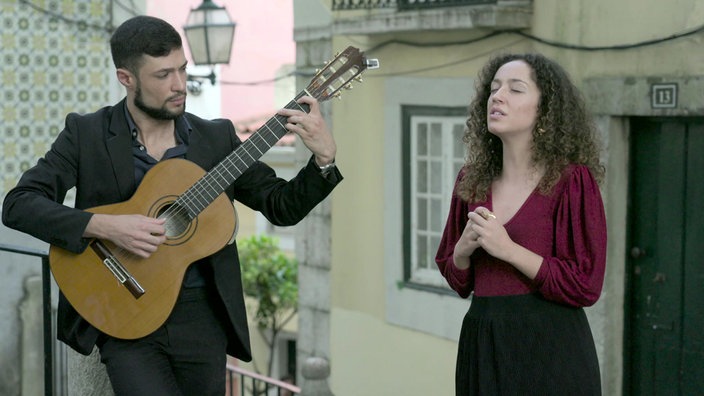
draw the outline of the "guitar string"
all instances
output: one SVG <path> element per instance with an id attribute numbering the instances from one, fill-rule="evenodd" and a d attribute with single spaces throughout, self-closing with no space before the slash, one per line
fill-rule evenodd
<path id="1" fill-rule="evenodd" d="M 255 147 L 257 151 L 262 152 L 256 145 L 258 140 L 266 142 L 266 135 L 264 130 L 260 130 L 244 142 L 241 150 L 237 150 L 227 157 L 210 172 L 190 188 L 177 200 L 193 212 L 192 218 L 206 207 L 240 175 L 246 170 L 249 165 L 247 162 L 253 163 L 257 159 L 252 156 L 250 147 Z M 268 125 L 276 121 L 283 128 L 283 124 L 275 117 L 266 123 L 261 129 L 266 129 L 271 132 L 274 138 L 273 142 L 270 146 L 276 143 L 279 139 Z M 234 176 L 227 168 L 227 164 L 235 167 L 240 173 Z M 240 151 L 244 152 L 250 157 L 251 161 L 247 161 L 244 157 L 240 155 Z M 242 170 L 232 158 L 235 158 L 244 165 Z M 218 175 L 226 185 L 221 185 L 217 179 Z M 214 183 L 220 188 L 220 192 L 214 191 Z M 225 172 L 230 176 L 229 181 L 226 177 Z"/>
<path id="2" fill-rule="evenodd" d="M 209 203 L 199 208 L 190 206 L 199 199 L 198 193 L 202 199 L 203 194 L 216 193 L 215 196 L 210 196 L 211 202 L 234 181 L 240 175 L 246 171 L 249 166 L 243 157 L 235 150 L 216 166 L 213 172 L 208 173 L 200 179 L 176 200 L 183 198 L 184 207 L 178 207 L 172 210 L 174 205 L 169 206 L 163 213 L 170 215 L 179 212 L 184 213 L 194 219 Z M 276 123 L 283 133 L 286 134 L 284 116 L 275 116 L 262 127 L 261 134 L 259 131 L 249 138 L 252 143 L 252 147 L 259 152 L 259 156 L 255 157 L 247 150 L 249 146 L 245 143 L 241 144 L 246 155 L 254 162 L 285 135 L 276 136 L 276 132 L 272 128 Z M 123 254 L 127 257 L 133 257 L 137 255 L 115 245 L 117 252 Z M 225 164 L 228 163 L 232 165 L 240 174 L 232 174 Z M 295 105 L 289 108 L 297 107 L 304 112 L 306 110 L 296 102 L 299 96 L 293 101 L 289 103 Z M 329 93 L 328 98 L 337 90 L 328 87 L 322 89 Z M 263 151 L 257 146 L 258 142 L 263 142 L 267 145 L 262 146 Z M 220 193 L 214 191 L 214 184 L 220 189 Z M 272 142 L 267 141 L 268 136 L 275 138 Z M 190 209 L 196 212 L 191 215 L 188 211 Z M 310 96 L 317 97 L 304 90 L 303 94 L 307 92 Z M 244 167 L 242 169 L 238 168 L 240 164 Z M 220 182 L 226 183 L 225 188 Z M 316 90 L 321 88 L 317 85 Z M 118 259 L 116 264 L 120 264 Z M 270 135 L 265 134 L 269 131 Z M 312 89 L 310 85 L 308 89 Z"/>
<path id="3" fill-rule="evenodd" d="M 287 117 L 277 115 L 265 123 L 258 132 L 253 135 L 242 144 L 242 150 L 236 150 L 217 165 L 214 169 L 199 180 L 176 200 L 176 205 L 172 205 L 160 216 L 167 217 L 167 222 L 173 219 L 178 230 L 185 230 L 188 224 L 194 218 L 230 185 L 253 163 L 281 138 L 272 129 L 270 125 L 275 123 L 285 131 L 285 124 L 279 120 Z M 287 104 L 287 108 L 293 108 L 297 106 L 300 110 L 305 111 L 295 100 L 303 95 L 299 95 L 295 99 Z M 228 170 L 227 164 L 233 166 L 239 172 L 236 176 Z M 243 151 L 251 160 L 249 164 L 237 151 Z M 261 154 L 256 157 L 251 155 L 251 146 Z M 263 151 L 257 146 L 257 142 L 264 142 Z M 235 157 L 242 165 L 242 170 L 233 159 Z M 274 138 L 271 142 L 266 139 L 270 136 Z M 215 190 L 214 185 L 219 188 L 219 192 Z M 270 135 L 263 132 L 270 131 Z M 220 182 L 226 183 L 224 187 Z"/>
<path id="4" fill-rule="evenodd" d="M 181 204 L 169 206 L 160 216 L 166 217 L 167 221 L 176 221 L 178 230 L 185 230 L 188 224 L 223 191 L 268 149 L 278 142 L 283 135 L 277 136 L 268 124 L 273 120 L 285 131 L 284 123 L 278 120 L 284 116 L 274 116 L 258 131 L 240 146 L 252 161 L 248 164 L 236 151 L 229 155 L 214 168 L 214 172 L 209 172 L 183 193 L 175 202 Z M 299 110 L 306 111 L 296 100 L 306 94 L 313 96 L 308 90 L 303 90 L 285 107 L 292 108 L 298 107 Z M 200 201 L 200 208 L 194 208 L 193 203 L 210 191 L 216 195 L 209 194 L 204 206 Z M 247 141 L 252 141 L 252 146 L 261 154 L 255 158 L 247 150 Z M 276 139 L 272 142 L 268 142 L 264 133 L 264 127 Z M 234 175 L 227 169 L 226 162 L 235 167 L 240 174 Z M 125 254 L 129 257 L 136 255 L 117 246 L 117 253 Z M 339 60 L 339 58 L 328 65 L 327 70 L 332 70 L 334 75 L 336 69 L 332 66 Z M 257 147 L 257 139 L 265 143 L 264 152 Z M 337 78 L 342 81 L 341 88 L 352 78 L 345 80 L 341 75 Z M 244 165 L 242 169 L 233 161 L 234 157 Z M 220 193 L 213 189 L 213 183 L 217 183 Z M 221 185 L 218 180 L 218 175 L 226 185 Z M 223 170 L 228 173 L 229 179 L 225 177 Z M 307 88 L 312 89 L 313 83 Z M 322 75 L 325 70 L 317 74 Z"/>
<path id="5" fill-rule="evenodd" d="M 189 222 L 219 195 L 216 190 L 216 185 L 222 192 L 227 188 L 222 183 L 229 185 L 227 175 L 232 182 L 237 177 L 224 167 L 225 161 L 217 166 L 197 182 L 176 200 L 176 204 L 171 206 L 164 212 L 163 216 L 167 217 L 167 221 L 172 221 L 178 230 L 185 230 Z M 255 146 L 256 140 L 252 138 L 250 143 L 244 142 L 242 148 L 245 153 L 250 146 Z"/>
<path id="6" fill-rule="evenodd" d="M 271 147 L 285 135 L 285 128 L 284 116 L 275 115 L 262 126 L 259 130 L 240 146 L 242 150 L 235 150 L 214 167 L 212 171 L 207 173 L 175 200 L 175 204 L 170 206 L 158 216 L 166 218 L 167 234 L 170 226 L 169 222 L 176 222 L 177 230 L 182 231 L 186 229 L 188 224 L 218 196 Z M 304 90 L 284 107 L 289 108 L 297 108 L 302 111 L 307 111 L 296 101 L 305 94 L 316 97 L 307 90 L 312 88 L 312 83 L 308 89 Z M 130 259 L 138 255 L 116 245 L 116 251 L 112 255 Z M 278 137 L 270 125 L 275 123 L 284 133 Z M 249 146 L 256 148 L 260 155 L 255 157 L 248 151 Z M 248 164 L 237 151 L 242 151 L 249 156 L 251 160 Z M 236 169 L 238 173 L 234 174 L 229 171 L 227 164 Z M 263 151 L 257 146 L 257 142 L 263 142 Z M 204 194 L 209 194 L 204 203 L 199 200 L 204 198 Z M 213 188 L 213 183 L 217 184 L 220 193 Z M 274 137 L 272 142 L 267 141 L 267 136 Z M 218 181 L 217 177 L 220 177 L 225 186 Z M 193 206 L 195 201 L 200 206 Z M 242 169 L 237 165 L 241 163 Z M 268 136 L 265 132 L 270 132 Z"/>
<path id="7" fill-rule="evenodd" d="M 210 172 L 200 179 L 182 195 L 195 195 L 191 202 L 196 198 L 198 194 L 207 193 L 207 188 L 213 189 L 212 184 L 209 180 L 205 180 L 211 174 L 214 180 L 215 176 L 220 176 L 223 182 L 229 181 L 224 177 L 223 170 L 228 174 L 232 182 L 249 167 L 244 159 L 239 154 L 236 149 L 215 167 L 214 172 Z M 279 130 L 285 131 L 285 125 L 284 120 L 286 117 L 277 115 L 268 121 L 253 135 L 240 146 L 253 162 L 257 160 L 247 150 L 248 145 L 254 146 L 261 155 L 279 141 L 283 134 L 280 137 L 276 135 L 276 131 L 269 124 L 278 124 Z M 133 276 L 124 266 L 121 261 L 130 260 L 135 258 L 139 259 L 138 255 L 113 243 L 115 247 L 114 251 L 106 259 L 113 265 L 119 266 L 120 272 L 133 281 L 140 283 Z M 176 212 L 183 212 L 185 209 L 180 206 L 172 210 L 176 205 L 172 205 L 161 215 L 167 215 L 167 222 L 173 219 L 180 220 L 181 216 L 175 216 Z M 234 166 L 239 173 L 236 175 L 230 172 L 224 164 L 227 162 Z M 244 166 L 240 168 L 231 157 L 235 157 Z M 297 106 L 300 110 L 305 111 L 295 100 L 289 103 Z M 190 220 L 183 224 L 179 224 L 180 230 L 184 230 Z M 223 187 L 216 179 L 214 181 L 223 192 L 226 187 Z M 266 143 L 262 147 L 263 151 L 255 145 L 259 142 Z M 211 203 L 219 194 L 219 193 L 214 196 L 210 195 Z M 124 284 L 116 276 L 115 279 L 118 284 Z M 208 205 L 204 205 L 196 214 L 203 210 Z M 271 141 L 266 140 L 269 137 L 273 137 Z M 103 261 L 108 266 L 108 262 Z M 249 145 L 246 144 L 251 141 Z"/>
<path id="8" fill-rule="evenodd" d="M 276 122 L 281 128 L 283 125 L 279 118 L 274 118 L 264 125 L 263 130 L 246 140 L 251 143 L 245 145 L 243 149 L 226 158 L 222 163 L 211 172 L 212 177 L 203 179 L 195 187 L 186 198 L 192 197 L 190 204 L 194 201 L 199 205 L 196 209 L 197 214 L 210 203 L 206 200 L 204 204 L 201 199 L 204 194 L 208 194 L 211 200 L 215 198 L 253 163 L 259 158 L 252 155 L 252 147 L 262 154 L 266 151 L 259 148 L 258 143 L 262 141 L 267 144 L 262 146 L 263 148 L 270 147 L 277 142 L 280 138 L 270 126 Z M 216 184 L 221 190 L 213 192 L 213 184 Z M 228 168 L 234 168 L 238 173 L 234 176 Z M 219 183 L 218 177 L 224 182 L 225 186 Z M 247 155 L 240 155 L 240 152 Z M 270 134 L 264 133 L 268 131 Z M 267 139 L 270 137 L 274 139 Z"/>

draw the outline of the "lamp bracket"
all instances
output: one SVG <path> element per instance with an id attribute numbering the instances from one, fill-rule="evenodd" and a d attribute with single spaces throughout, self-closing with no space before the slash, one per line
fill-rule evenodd
<path id="1" fill-rule="evenodd" d="M 187 76 L 187 88 L 189 92 L 195 95 L 199 95 L 202 91 L 202 85 L 205 80 L 209 80 L 212 86 L 214 86 L 216 81 L 216 76 L 212 67 L 210 73 L 207 75 L 196 75 L 188 73 Z"/>

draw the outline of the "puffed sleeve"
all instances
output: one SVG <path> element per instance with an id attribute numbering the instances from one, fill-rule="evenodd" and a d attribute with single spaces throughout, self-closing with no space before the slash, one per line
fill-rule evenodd
<path id="1" fill-rule="evenodd" d="M 607 234 L 604 208 L 598 185 L 587 168 L 583 166 L 575 166 L 572 170 L 566 185 L 560 196 L 556 211 L 554 257 L 544 257 L 543 262 L 534 280 L 536 288 L 547 299 L 577 307 L 592 306 L 598 299 L 602 290 L 606 261 L 606 252 Z"/>
<path id="2" fill-rule="evenodd" d="M 474 288 L 474 281 L 473 270 L 471 266 L 467 269 L 459 269 L 454 264 L 453 256 L 455 244 L 459 239 L 466 225 L 467 220 L 468 206 L 466 202 L 453 193 L 451 200 L 450 209 L 445 227 L 435 259 L 437 265 L 441 273 L 447 281 L 450 287 L 458 293 L 462 298 L 467 298 Z M 462 175 L 462 170 L 458 175 L 455 184 L 455 190 Z"/>

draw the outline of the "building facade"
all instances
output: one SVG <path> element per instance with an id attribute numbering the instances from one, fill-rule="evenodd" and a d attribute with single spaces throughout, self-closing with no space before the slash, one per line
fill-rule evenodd
<path id="1" fill-rule="evenodd" d="M 703 386 L 704 370 L 703 338 L 696 329 L 704 325 L 701 309 L 704 249 L 696 242 L 704 227 L 704 218 L 698 214 L 704 186 L 699 155 L 704 137 L 704 103 L 702 50 L 704 5 L 697 1 L 594 0 L 587 2 L 553 0 L 443 1 L 294 1 L 298 67 L 313 67 L 350 45 L 381 61 L 381 69 L 365 71 L 364 81 L 329 107 L 339 151 L 337 161 L 346 179 L 331 200 L 331 254 L 328 278 L 330 293 L 329 307 L 321 311 L 327 334 L 307 349 L 317 349 L 331 361 L 331 387 L 336 394 L 393 395 L 453 395 L 454 365 L 461 321 L 470 304 L 447 290 L 432 261 L 444 225 L 454 176 L 464 160 L 460 138 L 477 71 L 492 55 L 502 52 L 541 52 L 564 65 L 582 92 L 602 134 L 607 177 L 602 189 L 608 224 L 608 261 L 603 293 L 598 303 L 586 309 L 598 349 L 604 395 L 695 394 Z"/>

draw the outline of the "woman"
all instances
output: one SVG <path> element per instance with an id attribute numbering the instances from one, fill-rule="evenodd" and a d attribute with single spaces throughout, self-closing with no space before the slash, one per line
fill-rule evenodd
<path id="1" fill-rule="evenodd" d="M 467 162 L 457 177 L 449 215 L 436 258 L 437 265 L 451 287 L 463 298 L 473 295 L 470 308 L 463 322 L 459 343 L 456 371 L 456 395 L 601 395 L 599 368 L 593 339 L 583 308 L 594 304 L 600 296 L 605 268 L 606 244 L 606 222 L 598 184 L 605 170 L 599 161 L 599 146 L 594 126 L 579 93 L 561 66 L 539 54 L 511 55 L 494 57 L 479 74 L 476 97 L 471 102 L 464 140 L 470 150 Z"/>

